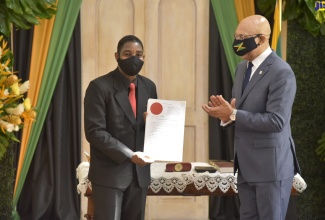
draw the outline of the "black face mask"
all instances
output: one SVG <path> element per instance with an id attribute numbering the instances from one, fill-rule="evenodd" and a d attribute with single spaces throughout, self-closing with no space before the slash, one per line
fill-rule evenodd
<path id="1" fill-rule="evenodd" d="M 253 50 L 257 48 L 260 44 L 256 44 L 255 40 L 254 40 L 255 38 L 260 36 L 258 33 L 258 35 L 248 38 L 241 40 L 234 39 L 233 45 L 233 49 L 237 56 L 242 56 Z"/>
<path id="2" fill-rule="evenodd" d="M 140 71 L 144 63 L 142 60 L 135 56 L 132 56 L 126 59 L 122 59 L 118 58 L 117 61 L 119 66 L 126 74 L 130 76 L 134 76 L 138 74 Z"/>

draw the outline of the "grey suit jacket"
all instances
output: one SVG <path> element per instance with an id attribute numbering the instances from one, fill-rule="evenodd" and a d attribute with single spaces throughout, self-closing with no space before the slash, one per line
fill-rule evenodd
<path id="1" fill-rule="evenodd" d="M 272 52 L 257 69 L 248 84 L 243 94 L 241 94 L 244 75 L 247 65 L 247 61 L 243 61 L 238 65 L 232 94 L 236 101 L 236 106 L 237 112 L 235 124 L 235 173 L 238 167 L 244 179 L 249 182 L 259 182 L 280 180 L 292 177 L 296 172 L 300 173 L 299 165 L 296 156 L 294 142 L 291 135 L 291 130 L 290 123 L 292 108 L 296 91 L 296 83 L 295 76 L 290 66 L 273 52 Z"/>
<path id="2" fill-rule="evenodd" d="M 145 126 L 143 115 L 147 107 L 147 100 L 150 98 L 157 98 L 156 86 L 152 81 L 145 77 L 138 75 L 137 82 L 137 120 L 135 119 L 128 97 L 128 90 L 122 82 L 120 74 L 117 69 L 90 82 L 85 94 L 84 103 L 84 125 L 86 138 L 90 145 L 91 158 L 89 172 L 89 178 L 92 183 L 109 187 L 123 189 L 129 185 L 132 179 L 132 170 L 133 165 L 130 159 L 135 151 L 143 151 Z M 143 167 L 136 166 L 136 171 L 140 187 L 147 187 L 150 183 L 150 164 Z"/>

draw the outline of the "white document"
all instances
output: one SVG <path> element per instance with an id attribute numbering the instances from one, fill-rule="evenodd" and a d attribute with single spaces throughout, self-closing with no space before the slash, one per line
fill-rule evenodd
<path id="1" fill-rule="evenodd" d="M 183 154 L 184 130 L 185 121 L 186 101 L 163 100 L 159 99 L 149 99 L 148 101 L 147 110 L 148 114 L 146 118 L 145 143 L 144 141 L 144 154 L 156 161 L 170 161 L 181 162 Z"/>

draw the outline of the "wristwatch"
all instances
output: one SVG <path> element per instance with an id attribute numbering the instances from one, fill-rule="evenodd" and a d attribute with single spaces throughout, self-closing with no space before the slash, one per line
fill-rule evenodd
<path id="1" fill-rule="evenodd" d="M 237 111 L 235 108 L 230 116 L 230 120 L 233 121 L 237 120 L 236 119 L 236 115 Z"/>

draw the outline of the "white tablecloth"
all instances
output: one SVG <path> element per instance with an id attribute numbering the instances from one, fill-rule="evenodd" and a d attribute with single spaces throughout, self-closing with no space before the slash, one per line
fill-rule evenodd
<path id="1" fill-rule="evenodd" d="M 210 173 L 206 172 L 202 173 L 197 173 L 194 169 L 195 166 L 211 166 L 207 163 L 197 162 L 192 162 L 192 170 L 188 172 L 165 172 L 166 163 L 156 162 L 151 164 L 151 183 L 149 187 L 154 193 L 158 193 L 160 190 L 164 190 L 165 192 L 170 193 L 175 187 L 179 193 L 184 191 L 187 185 L 193 183 L 196 189 L 199 190 L 206 186 L 210 192 L 214 192 L 218 187 L 222 192 L 226 193 L 230 188 L 237 193 L 237 176 L 230 173 L 219 173 L 221 172 Z M 92 186 L 88 180 L 89 162 L 82 162 L 77 169 L 77 178 L 79 179 L 79 183 L 77 187 L 78 192 L 86 193 L 85 192 L 88 186 Z M 294 176 L 293 183 L 293 187 L 300 193 L 304 191 L 307 187 L 307 185 L 302 177 L 298 174 Z"/>

